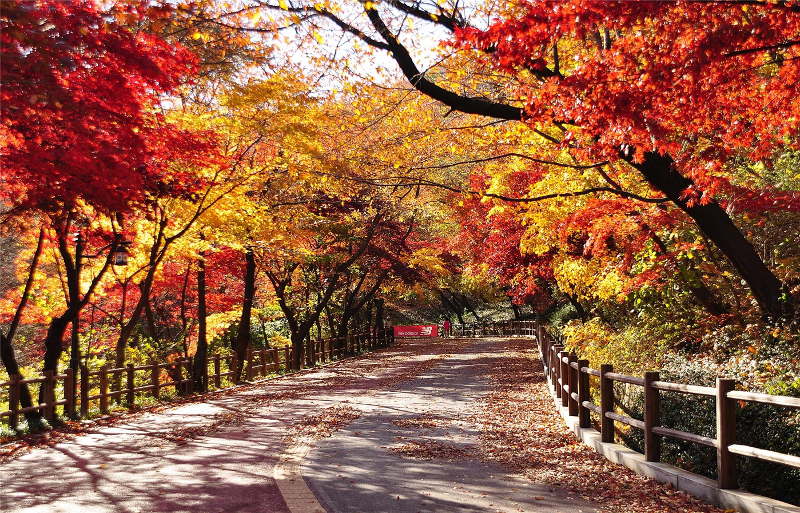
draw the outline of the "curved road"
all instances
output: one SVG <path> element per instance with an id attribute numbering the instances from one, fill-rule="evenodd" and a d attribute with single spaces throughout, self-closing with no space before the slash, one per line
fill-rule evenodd
<path id="1" fill-rule="evenodd" d="M 472 449 L 480 440 L 470 419 L 476 412 L 476 401 L 490 389 L 483 372 L 492 362 L 491 339 L 464 341 L 404 342 L 378 353 L 213 395 L 199 402 L 128 416 L 113 426 L 102 427 L 51 447 L 37 448 L 0 465 L 0 512 L 275 512 L 279 513 L 413 511 L 595 511 L 588 505 L 558 490 L 506 474 L 501 468 L 481 462 Z M 326 438 L 314 441 L 315 435 L 336 429 L 337 422 L 349 423 Z"/>

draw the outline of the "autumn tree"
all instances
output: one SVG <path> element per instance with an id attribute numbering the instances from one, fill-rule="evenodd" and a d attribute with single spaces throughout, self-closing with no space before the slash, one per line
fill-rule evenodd
<path id="1" fill-rule="evenodd" d="M 172 91 L 194 70 L 194 56 L 151 35 L 130 30 L 129 25 L 118 20 L 141 15 L 134 4 L 104 12 L 92 4 L 55 2 L 17 3 L 4 4 L 2 41 L 4 68 L 2 120 L 5 220 L 35 212 L 51 232 L 67 278 L 67 310 L 53 318 L 45 340 L 44 370 L 56 370 L 62 351 L 62 340 L 68 324 L 76 322 L 79 312 L 86 306 L 112 262 L 114 253 L 125 236 L 124 215 L 144 206 L 152 194 L 192 195 L 198 183 L 178 166 L 168 166 L 178 160 L 189 163 L 206 155 L 206 135 L 188 133 L 165 121 L 154 109 L 160 94 Z M 107 250 L 102 266 L 85 289 L 81 281 L 81 267 L 87 251 Z M 85 236 L 71 248 L 76 231 Z M 91 226 L 90 219 L 106 217 L 99 225 Z M 92 233 L 84 233 L 84 227 L 92 227 Z"/>
<path id="2" fill-rule="evenodd" d="M 443 4 L 427 8 L 414 2 L 364 3 L 362 16 L 344 17 L 338 9 L 300 3 L 282 5 L 289 14 L 313 24 L 328 19 L 347 34 L 391 56 L 413 87 L 455 110 L 496 119 L 522 122 L 553 143 L 556 152 L 572 151 L 582 163 L 626 162 L 600 191 L 630 197 L 629 192 L 612 184 L 626 184 L 634 177 L 652 189 L 646 199 L 663 199 L 696 224 L 745 280 L 762 311 L 775 319 L 791 319 L 794 312 L 792 296 L 731 219 L 729 212 L 733 193 L 761 198 L 762 209 L 771 203 L 796 208 L 790 194 L 744 189 L 730 178 L 730 164 L 738 155 L 769 164 L 774 155 L 792 142 L 798 127 L 796 93 L 798 68 L 796 35 L 800 18 L 792 4 L 769 3 L 735 6 L 726 3 L 614 2 L 527 2 L 499 7 L 488 15 L 498 19 L 486 29 L 477 29 L 470 19 L 486 13 Z M 408 17 L 452 32 L 452 47 L 469 52 L 496 74 L 498 87 L 457 88 L 434 70 L 420 70 L 409 48 L 417 34 L 402 30 Z"/>

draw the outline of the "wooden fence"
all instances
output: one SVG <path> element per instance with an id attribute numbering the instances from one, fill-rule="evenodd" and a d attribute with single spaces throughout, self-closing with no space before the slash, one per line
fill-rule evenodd
<path id="1" fill-rule="evenodd" d="M 736 443 L 736 406 L 739 401 L 756 403 L 788 408 L 800 408 L 800 398 L 754 393 L 735 390 L 736 380 L 717 377 L 715 388 L 660 381 L 658 372 L 646 372 L 641 376 L 632 376 L 613 372 L 613 365 L 604 364 L 598 369 L 590 368 L 588 362 L 565 350 L 562 341 L 549 335 L 542 325 L 537 324 L 534 330 L 546 376 L 562 406 L 568 408 L 569 415 L 578 417 L 580 428 L 591 428 L 590 411 L 598 415 L 602 442 L 614 443 L 614 423 L 618 422 L 643 431 L 645 461 L 657 462 L 661 460 L 660 442 L 663 436 L 685 441 L 716 449 L 717 459 L 718 487 L 722 489 L 737 489 L 736 456 L 745 456 L 800 469 L 800 457 Z M 662 426 L 660 422 L 660 398 L 663 391 L 715 398 L 716 405 L 716 437 L 712 438 Z M 617 412 L 613 386 L 615 382 L 643 387 L 644 408 L 643 421 Z M 599 390 L 592 388 L 591 377 L 597 378 Z M 599 395 L 600 405 L 592 403 L 592 395 Z"/>
<path id="2" fill-rule="evenodd" d="M 530 320 L 520 321 L 511 321 L 507 321 L 454 324 L 451 327 L 451 335 L 455 337 L 472 337 L 495 336 L 526 336 L 531 337 L 535 335 L 535 321 Z"/>
<path id="3" fill-rule="evenodd" d="M 92 372 L 82 365 L 77 381 L 70 367 L 59 375 L 47 370 L 42 377 L 26 378 L 12 374 L 7 381 L 0 382 L 0 395 L 7 390 L 8 410 L 0 412 L 0 419 L 6 418 L 10 428 L 17 430 L 20 415 L 37 410 L 49 421 L 53 419 L 57 406 L 62 406 L 63 415 L 71 419 L 79 412 L 80 417 L 85 417 L 94 403 L 102 414 L 108 413 L 111 402 L 125 403 L 130 409 L 134 407 L 136 397 L 148 394 L 156 400 L 160 400 L 165 390 L 171 386 L 176 394 L 188 394 L 192 392 L 194 380 L 193 371 L 192 357 L 167 363 L 151 361 L 146 365 L 129 364 L 119 368 L 104 366 Z M 393 330 L 389 328 L 351 335 L 347 337 L 318 340 L 304 346 L 301 361 L 305 363 L 328 362 L 344 356 L 388 346 L 394 342 Z M 293 349 L 289 346 L 281 348 L 249 349 L 243 367 L 244 380 L 250 381 L 259 376 L 264 377 L 269 373 L 292 372 Z M 226 356 L 216 354 L 209 356 L 206 371 L 202 377 L 206 390 L 223 388 L 223 377 L 232 383 L 238 365 L 236 355 Z M 42 389 L 43 402 L 24 408 L 20 408 L 20 391 L 23 384 L 38 384 Z M 109 386 L 115 382 L 119 383 L 118 387 Z M 309 351 L 313 346 L 313 359 Z"/>

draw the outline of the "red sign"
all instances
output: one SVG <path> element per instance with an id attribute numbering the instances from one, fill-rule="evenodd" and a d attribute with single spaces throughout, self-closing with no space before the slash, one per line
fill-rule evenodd
<path id="1" fill-rule="evenodd" d="M 438 326 L 434 325 L 418 325 L 416 326 L 394 326 L 394 337 L 438 337 Z"/>

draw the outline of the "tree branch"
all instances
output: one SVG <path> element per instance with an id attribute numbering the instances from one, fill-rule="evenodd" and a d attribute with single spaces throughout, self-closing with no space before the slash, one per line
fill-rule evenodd
<path id="1" fill-rule="evenodd" d="M 503 119 L 518 121 L 522 120 L 523 109 L 500 103 L 491 102 L 481 98 L 465 97 L 443 88 L 426 79 L 424 75 L 417 67 L 407 49 L 399 43 L 380 17 L 376 9 L 370 6 L 366 11 L 368 17 L 373 26 L 387 43 L 387 49 L 399 66 L 404 75 L 416 89 L 422 93 L 451 107 L 462 112 Z"/>

